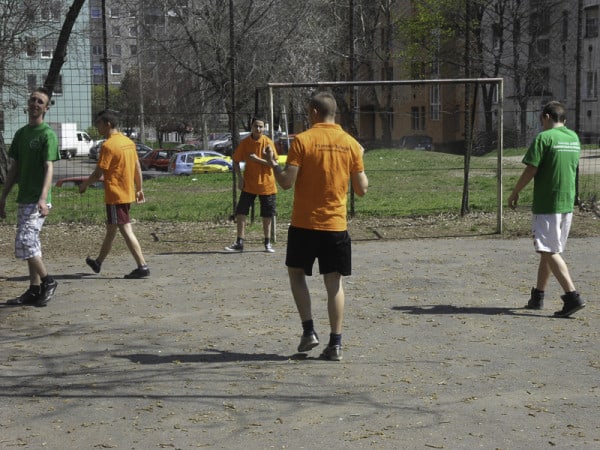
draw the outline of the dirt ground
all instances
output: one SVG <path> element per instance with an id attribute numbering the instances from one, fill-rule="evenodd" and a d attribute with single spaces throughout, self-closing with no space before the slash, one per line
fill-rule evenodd
<path id="1" fill-rule="evenodd" d="M 98 276 L 85 267 L 84 257 L 98 250 L 103 227 L 48 225 L 44 231 L 45 260 L 59 283 L 54 300 L 45 308 L 0 306 L 0 448 L 96 449 L 207 448 L 241 449 L 292 448 L 388 448 L 443 449 L 600 448 L 600 363 L 598 293 L 598 238 L 592 231 L 597 222 L 591 218 L 586 233 L 576 225 L 565 256 L 577 286 L 589 304 L 571 319 L 552 319 L 552 312 L 560 307 L 559 287 L 554 280 L 548 290 L 545 310 L 534 312 L 522 309 L 534 280 L 537 260 L 522 222 L 515 219 L 506 222 L 513 231 L 510 238 L 484 234 L 482 223 L 448 231 L 443 238 L 415 239 L 433 225 L 418 219 L 403 223 L 353 222 L 353 275 L 345 279 L 346 303 L 343 361 L 337 363 L 318 360 L 323 344 L 304 356 L 295 353 L 302 329 L 290 294 L 284 264 L 285 224 L 280 224 L 275 254 L 263 253 L 257 229 L 242 255 L 221 251 L 234 235 L 233 226 L 134 225 L 153 274 L 147 280 L 123 280 L 134 265 L 120 240 Z M 13 227 L 0 225 L 0 293 L 6 299 L 19 295 L 27 286 L 26 266 L 12 257 Z M 322 343 L 326 343 L 328 330 L 324 289 L 320 276 L 308 280 L 314 299 L 314 318 Z"/>

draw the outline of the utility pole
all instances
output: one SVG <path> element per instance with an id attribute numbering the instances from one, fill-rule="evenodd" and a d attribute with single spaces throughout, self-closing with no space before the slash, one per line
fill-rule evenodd
<path id="1" fill-rule="evenodd" d="M 108 63 L 110 60 L 108 56 L 107 36 L 106 13 L 106 0 L 102 0 L 102 28 L 103 50 L 103 55 L 104 57 L 102 61 L 103 62 L 104 76 L 104 83 L 105 109 L 109 109 L 109 95 L 108 72 Z"/>
<path id="2" fill-rule="evenodd" d="M 144 17 L 143 11 L 143 2 L 140 0 L 138 9 L 139 13 L 139 17 L 137 23 L 137 35 L 136 39 L 137 49 L 136 60 L 137 64 L 139 97 L 140 128 L 138 138 L 140 142 L 145 143 L 145 122 L 144 99 L 142 77 L 141 61 L 140 57 L 141 49 L 141 44 L 140 35 L 143 29 L 140 24 Z"/>
<path id="3" fill-rule="evenodd" d="M 235 48 L 234 13 L 233 0 L 229 0 L 230 39 L 230 98 L 231 102 L 230 109 L 230 124 L 232 147 L 232 151 L 234 151 L 238 143 L 238 138 L 236 130 L 236 108 L 235 85 L 235 69 L 236 59 Z M 237 185 L 236 178 L 236 173 L 234 169 L 232 172 L 232 183 L 233 211 L 232 215 L 235 216 L 235 211 L 237 194 L 236 189 Z"/>

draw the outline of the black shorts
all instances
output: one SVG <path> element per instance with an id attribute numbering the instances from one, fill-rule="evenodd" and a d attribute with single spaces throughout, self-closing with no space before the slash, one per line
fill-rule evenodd
<path id="1" fill-rule="evenodd" d="M 288 230 L 288 240 L 285 265 L 289 267 L 304 269 L 305 275 L 312 276 L 312 269 L 315 259 L 318 259 L 319 265 L 319 273 L 322 274 L 337 272 L 344 276 L 351 276 L 351 240 L 347 231 L 336 232 L 332 231 L 309 230 L 290 226 Z"/>
<path id="2" fill-rule="evenodd" d="M 260 217 L 272 217 L 276 215 L 276 194 L 271 194 L 269 195 L 259 195 L 260 207 Z M 242 191 L 236 207 L 235 215 L 248 215 L 251 206 L 254 202 L 258 194 L 252 194 L 245 191 Z"/>

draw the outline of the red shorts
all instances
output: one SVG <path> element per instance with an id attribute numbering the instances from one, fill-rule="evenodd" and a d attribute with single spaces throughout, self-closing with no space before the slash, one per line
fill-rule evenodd
<path id="1" fill-rule="evenodd" d="M 115 205 L 106 205 L 107 217 L 107 224 L 122 225 L 130 223 L 130 215 L 129 217 L 130 204 L 117 204 Z"/>

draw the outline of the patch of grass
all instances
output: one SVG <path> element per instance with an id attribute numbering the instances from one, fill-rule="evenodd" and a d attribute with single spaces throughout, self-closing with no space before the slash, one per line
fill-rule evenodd
<path id="1" fill-rule="evenodd" d="M 420 216 L 451 213 L 456 215 L 460 210 L 464 179 L 463 156 L 432 152 L 384 149 L 367 151 L 364 157 L 366 171 L 370 184 L 369 191 L 364 198 L 355 197 L 354 205 L 357 218 L 371 218 Z M 132 217 L 140 221 L 151 222 L 198 222 L 221 223 L 227 221 L 233 212 L 232 176 L 229 172 L 188 176 L 165 176 L 145 181 L 144 187 L 147 203 L 132 206 Z M 76 188 L 59 188 L 53 187 L 53 210 L 48 220 L 51 223 L 67 223 L 104 224 L 105 210 L 102 189 L 90 189 L 82 196 Z M 497 158 L 493 153 L 485 156 L 472 158 L 469 180 L 469 209 L 475 212 L 494 212 L 496 208 L 496 188 Z M 504 163 L 504 198 L 508 196 L 523 167 L 517 160 Z M 280 220 L 287 221 L 291 215 L 293 189 L 285 191 L 279 188 L 277 209 Z M 7 223 L 14 223 L 16 219 L 14 198 L 16 194 L 15 188 L 7 202 Z M 521 205 L 528 205 L 531 201 L 531 186 L 521 194 Z M 259 214 L 257 201 L 255 215 Z"/>

